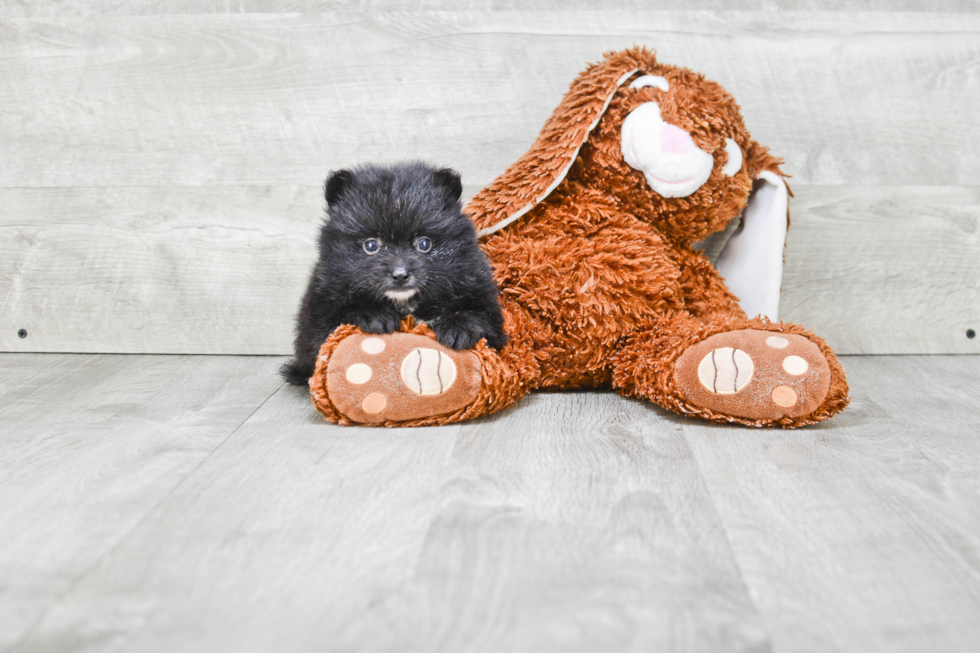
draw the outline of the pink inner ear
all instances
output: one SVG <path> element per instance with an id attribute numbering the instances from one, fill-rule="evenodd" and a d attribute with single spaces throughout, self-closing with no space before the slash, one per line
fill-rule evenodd
<path id="1" fill-rule="evenodd" d="M 671 153 L 682 154 L 689 151 L 695 147 L 693 140 L 685 131 L 675 125 L 665 124 L 661 132 L 661 150 L 665 153 Z"/>

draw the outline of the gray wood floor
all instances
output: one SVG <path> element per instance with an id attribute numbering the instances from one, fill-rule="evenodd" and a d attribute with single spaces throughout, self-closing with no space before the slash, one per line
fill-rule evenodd
<path id="1" fill-rule="evenodd" d="M 974 652 L 980 648 L 980 355 L 980 279 L 980 113 L 980 0 L 603 0 L 180 0 L 0 0 L 0 353 L 0 376 L 0 652 L 529 652 L 573 651 Z M 607 393 L 536 394 L 509 411 L 458 426 L 411 430 L 340 428 L 322 422 L 303 391 L 282 385 L 275 375 L 281 357 L 176 354 L 286 354 L 322 214 L 321 183 L 330 168 L 420 157 L 461 170 L 469 197 L 524 153 L 577 72 L 606 52 L 637 44 L 656 48 L 661 60 L 703 72 L 732 91 L 755 138 L 785 160 L 794 192 L 781 315 L 814 329 L 843 354 L 960 354 L 956 356 L 847 356 L 853 404 L 832 421 L 794 432 L 709 426 Z"/>
<path id="2" fill-rule="evenodd" d="M 393 430 L 337 427 L 320 421 L 302 390 L 282 385 L 273 373 L 282 359 L 266 357 L 0 354 L 0 651 L 467 651 L 975 651 L 980 634 L 980 357 L 846 357 L 853 407 L 829 423 L 793 432 L 709 426 L 607 393 L 536 394 L 497 416 L 451 427 Z"/>

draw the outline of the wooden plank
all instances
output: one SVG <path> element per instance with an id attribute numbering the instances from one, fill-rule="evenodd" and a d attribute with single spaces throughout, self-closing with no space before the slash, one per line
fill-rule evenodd
<path id="1" fill-rule="evenodd" d="M 458 167 L 472 184 L 485 185 L 527 148 L 577 72 L 604 52 L 641 43 L 657 48 L 663 61 L 689 66 L 724 84 L 741 103 L 751 132 L 785 161 L 797 183 L 820 185 L 971 185 L 980 175 L 980 153 L 962 146 L 962 134 L 976 131 L 980 83 L 969 71 L 980 52 L 980 14 L 845 12 L 528 11 L 396 13 L 248 14 L 9 18 L 0 27 L 0 148 L 0 178 L 5 186 L 318 185 L 325 169 L 366 161 L 423 158 Z"/>
<path id="2" fill-rule="evenodd" d="M 183 188 L 178 192 L 166 187 L 92 189 L 80 188 L 7 190 L 7 206 L 0 218 L 0 318 L 0 350 L 147 353 L 290 353 L 293 319 L 316 253 L 316 237 L 323 214 L 323 200 L 319 187 L 264 187 Z M 27 330 L 27 338 L 17 336 L 20 329 Z"/>
<path id="3" fill-rule="evenodd" d="M 319 185 L 328 169 L 359 161 L 423 156 L 458 166 L 473 189 L 488 181 L 523 151 L 584 61 L 607 49 L 653 39 L 666 59 L 690 65 L 725 83 L 741 101 L 755 135 L 785 157 L 799 196 L 843 231 L 836 243 L 806 225 L 808 206 L 793 205 L 797 225 L 791 233 L 783 316 L 814 327 L 843 353 L 976 352 L 977 341 L 964 338 L 978 319 L 974 189 L 945 185 L 977 178 L 980 154 L 961 146 L 957 125 L 974 126 L 977 84 L 965 71 L 977 53 L 978 15 L 812 13 L 728 12 L 714 15 L 688 12 L 446 12 L 415 15 L 373 10 L 358 14 L 208 16 L 196 15 L 11 19 L 0 26 L 0 142 L 5 153 L 0 166 L 4 187 L 0 247 L 0 349 L 11 351 L 80 351 L 234 353 L 287 353 L 292 318 L 312 255 L 310 246 L 320 214 Z M 873 216 L 858 221 L 824 207 L 833 197 L 850 198 Z M 883 185 L 944 183 L 933 192 L 926 186 L 893 189 L 858 185 L 863 178 Z M 871 254 L 866 241 L 889 243 Z M 844 75 L 825 75 L 828 60 Z M 893 228 L 911 194 L 912 206 Z M 113 11 L 138 5 L 104 5 Z"/>
<path id="4" fill-rule="evenodd" d="M 213 357 L 94 356 L 4 354 L 0 356 L 0 574 L 0 650 L 7 651 L 36 625 L 59 599 L 128 536 L 147 514 L 191 474 L 282 383 L 275 377 L 276 359 Z"/>
<path id="5" fill-rule="evenodd" d="M 780 653 L 814 651 L 931 651 L 973 652 L 980 637 L 980 455 L 976 403 L 980 387 L 980 357 L 854 357 L 844 360 L 854 403 L 844 414 L 818 427 L 790 432 L 684 425 L 684 432 L 708 484 L 752 597 L 772 635 L 773 649 Z"/>
<path id="6" fill-rule="evenodd" d="M 791 202 L 792 226 L 788 235 L 780 318 L 806 325 L 817 332 L 842 354 L 980 353 L 980 338 L 968 338 L 968 330 L 980 331 L 980 187 L 879 187 L 875 188 L 795 187 L 796 196 Z"/>
<path id="7" fill-rule="evenodd" d="M 159 187 L 114 188 L 9 189 L 0 219 L 0 350 L 19 351 L 251 354 L 290 354 L 293 318 L 316 254 L 314 243 L 323 212 L 319 186 L 264 186 L 167 189 Z M 966 330 L 980 331 L 980 190 L 976 187 L 795 187 L 780 315 L 820 332 L 841 353 L 980 353 L 980 338 L 967 339 Z"/>
<path id="8" fill-rule="evenodd" d="M 335 0 L 304 0 L 301 4 L 294 0 L 151 0 L 62 0 L 53 5 L 22 0 L 9 0 L 5 12 L 13 16 L 77 16 L 86 17 L 96 14 L 126 15 L 251 13 L 312 12 L 335 11 L 340 3 Z M 345 10 L 385 11 L 506 10 L 528 9 L 558 11 L 595 9 L 594 0 L 362 0 L 342 3 Z M 769 0 L 764 4 L 768 10 L 793 11 L 879 11 L 892 12 L 905 11 L 946 13 L 976 11 L 980 6 L 978 0 Z M 757 0 L 659 0 L 655 4 L 645 0 L 604 0 L 602 7 L 607 10 L 697 10 L 702 11 L 751 10 L 759 8 Z"/>
<path id="9" fill-rule="evenodd" d="M 455 427 L 397 430 L 334 427 L 318 420 L 303 390 L 287 387 L 276 394 L 53 608 L 14 651 L 65 649 L 201 651 L 336 650 L 459 651 L 618 650 L 755 651 L 768 649 L 767 634 L 747 597 L 707 494 L 674 420 L 645 404 L 602 393 L 538 395 L 495 417 Z"/>

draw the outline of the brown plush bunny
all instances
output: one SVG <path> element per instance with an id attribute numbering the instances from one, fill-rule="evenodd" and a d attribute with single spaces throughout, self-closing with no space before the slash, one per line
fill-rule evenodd
<path id="1" fill-rule="evenodd" d="M 314 404 L 330 422 L 399 426 L 443 424 L 476 417 L 510 406 L 530 390 L 598 387 L 649 400 L 676 413 L 745 425 L 795 427 L 828 419 L 848 405 L 848 390 L 842 366 L 824 341 L 800 326 L 776 322 L 787 219 L 787 189 L 776 159 L 750 138 L 734 100 L 718 85 L 689 70 L 658 63 L 650 50 L 638 48 L 608 55 L 577 78 L 529 151 L 471 201 L 466 210 L 477 226 L 501 290 L 509 344 L 498 353 L 479 342 L 471 351 L 455 352 L 436 343 L 428 327 L 406 320 L 400 333 L 372 337 L 349 325 L 337 329 L 324 344 L 310 386 Z M 720 255 L 716 268 L 693 245 L 741 216 L 743 221 Z"/>

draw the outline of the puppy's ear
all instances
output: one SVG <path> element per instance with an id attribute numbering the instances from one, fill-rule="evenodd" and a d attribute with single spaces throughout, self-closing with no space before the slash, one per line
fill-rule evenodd
<path id="1" fill-rule="evenodd" d="M 462 185 L 460 173 L 450 168 L 443 168 L 435 172 L 435 178 L 437 183 L 445 188 L 453 201 L 459 200 L 462 193 Z"/>
<path id="2" fill-rule="evenodd" d="M 325 184 L 325 198 L 329 206 L 333 205 L 341 195 L 345 189 L 349 187 L 353 181 L 353 174 L 350 170 L 344 169 L 331 172 Z"/>

